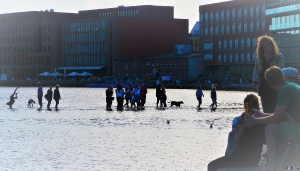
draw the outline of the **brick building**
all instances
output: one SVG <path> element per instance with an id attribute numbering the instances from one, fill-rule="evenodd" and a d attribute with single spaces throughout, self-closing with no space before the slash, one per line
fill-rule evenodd
<path id="1" fill-rule="evenodd" d="M 39 74 L 46 71 L 53 72 L 56 67 L 62 65 L 61 55 L 62 51 L 61 30 L 63 21 L 70 19 L 76 16 L 76 14 L 66 13 L 57 13 L 52 10 L 48 11 L 43 11 L 39 12 L 37 11 L 13 13 L 4 14 L 0 14 L 0 74 L 7 74 L 8 79 L 25 79 L 27 78 L 36 79 Z"/>
<path id="2" fill-rule="evenodd" d="M 266 18 L 265 14 L 266 12 L 266 6 L 265 1 L 259 0 L 232 0 L 213 4 L 203 5 L 199 7 L 200 21 L 199 53 L 203 54 L 203 58 L 204 77 L 209 78 L 221 78 L 240 79 L 240 78 L 252 80 L 253 71 L 256 45 L 256 38 L 268 32 L 268 26 L 270 23 L 270 19 Z"/>
<path id="3" fill-rule="evenodd" d="M 157 6 L 145 5 L 143 6 L 134 6 L 128 7 L 120 6 L 116 8 L 90 10 L 84 11 L 79 11 L 78 18 L 66 22 L 63 27 L 63 66 L 58 69 L 75 69 L 80 66 L 92 66 L 96 69 L 91 72 L 95 75 L 103 76 L 107 74 L 118 78 L 119 72 L 116 71 L 115 59 L 143 58 L 148 57 L 172 53 L 174 44 L 188 44 L 188 19 L 174 19 L 174 8 L 166 6 Z"/>

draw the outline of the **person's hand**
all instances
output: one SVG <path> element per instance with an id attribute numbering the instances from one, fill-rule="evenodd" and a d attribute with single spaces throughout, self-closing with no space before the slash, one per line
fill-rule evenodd
<path id="1" fill-rule="evenodd" d="M 265 116 L 267 115 L 259 110 L 255 109 L 252 108 L 252 117 L 256 117 L 254 118 Z"/>
<path id="2" fill-rule="evenodd" d="M 248 128 L 254 126 L 255 122 L 254 124 L 255 120 L 255 118 L 251 116 L 246 116 L 244 119 L 243 123 L 246 128 Z"/>

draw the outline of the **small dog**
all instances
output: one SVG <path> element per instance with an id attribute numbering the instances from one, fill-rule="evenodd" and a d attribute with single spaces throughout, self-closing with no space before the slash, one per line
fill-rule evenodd
<path id="1" fill-rule="evenodd" d="M 29 99 L 28 103 L 28 107 L 33 107 L 33 104 L 35 104 L 35 101 L 33 99 Z"/>
<path id="2" fill-rule="evenodd" d="M 180 107 L 182 103 L 183 104 L 184 104 L 183 101 L 171 101 L 171 108 L 174 104 L 176 107 Z"/>

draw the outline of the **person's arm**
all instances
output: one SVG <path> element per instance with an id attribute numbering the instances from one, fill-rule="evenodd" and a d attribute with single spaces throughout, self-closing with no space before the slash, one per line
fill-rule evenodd
<path id="1" fill-rule="evenodd" d="M 288 106 L 286 105 L 276 106 L 275 113 L 273 115 L 269 115 L 269 116 L 255 118 L 251 116 L 247 117 L 246 118 L 244 124 L 247 127 L 249 127 L 260 124 L 266 125 L 267 124 L 278 123 L 283 116 L 284 116 L 287 111 Z"/>
<path id="2" fill-rule="evenodd" d="M 258 61 L 256 56 L 255 60 L 255 64 L 253 74 L 253 84 L 256 80 L 258 83 Z"/>
<path id="3" fill-rule="evenodd" d="M 243 134 L 245 127 L 241 124 L 237 124 L 237 130 L 235 134 L 235 142 L 238 143 L 239 143 L 240 140 Z"/>
<path id="4" fill-rule="evenodd" d="M 282 54 L 280 53 L 279 52 L 278 63 L 278 68 L 279 66 L 282 70 L 284 67 L 284 58 Z"/>

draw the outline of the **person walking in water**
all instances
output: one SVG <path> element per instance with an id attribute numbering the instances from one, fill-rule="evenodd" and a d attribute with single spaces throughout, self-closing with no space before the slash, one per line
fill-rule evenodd
<path id="1" fill-rule="evenodd" d="M 47 92 L 47 102 L 48 100 L 47 109 L 50 110 L 51 110 L 50 107 L 52 99 L 53 94 L 52 87 L 53 86 L 50 86 Z"/>
<path id="2" fill-rule="evenodd" d="M 106 91 L 106 101 L 107 105 L 106 106 L 106 110 L 112 110 L 111 107 L 114 96 L 113 98 L 113 90 L 112 86 L 108 86 L 107 90 Z"/>
<path id="3" fill-rule="evenodd" d="M 217 100 L 216 89 L 216 85 L 214 84 L 212 85 L 211 94 L 212 104 L 209 106 L 213 108 L 215 104 L 215 107 L 217 107 Z"/>
<path id="4" fill-rule="evenodd" d="M 14 105 L 15 99 L 17 99 L 17 95 L 16 90 L 17 92 L 18 86 L 10 97 L 10 101 L 6 104 L 9 105 L 9 106 L 11 110 L 13 103 Z"/>
<path id="5" fill-rule="evenodd" d="M 147 90 L 146 86 L 143 84 L 141 84 L 140 95 L 141 104 L 141 108 L 144 109 L 144 106 L 146 102 L 146 98 Z"/>
<path id="6" fill-rule="evenodd" d="M 117 110 L 123 110 L 124 97 L 125 93 L 122 87 L 122 84 L 119 84 L 117 90 L 116 89 L 117 104 Z"/>
<path id="7" fill-rule="evenodd" d="M 126 86 L 125 91 L 125 98 L 126 102 L 123 107 L 125 107 L 125 105 L 128 109 L 129 105 L 129 101 L 130 102 L 132 97 L 131 96 L 131 91 L 130 91 L 128 86 Z"/>
<path id="8" fill-rule="evenodd" d="M 200 85 L 197 87 L 196 95 L 197 101 L 198 99 L 198 104 L 197 109 L 201 109 L 200 106 L 202 103 L 202 95 L 204 98 L 204 95 Z"/>
<path id="9" fill-rule="evenodd" d="M 43 89 L 40 82 L 37 83 L 38 87 L 37 95 L 38 97 L 38 102 L 40 106 L 39 110 L 40 109 L 42 108 L 42 103 L 43 93 Z"/>
<path id="10" fill-rule="evenodd" d="M 161 89 L 161 106 L 167 107 L 166 102 L 167 98 L 166 91 L 164 86 L 162 86 Z"/>
<path id="11" fill-rule="evenodd" d="M 162 85 L 160 82 L 156 88 L 156 94 L 157 100 L 156 105 L 157 103 L 157 109 L 158 107 L 159 102 L 161 102 L 162 93 L 161 89 Z"/>
<path id="12" fill-rule="evenodd" d="M 57 83 L 56 88 L 54 91 L 54 99 L 56 103 L 55 108 L 57 111 L 58 109 L 59 100 L 61 99 L 59 88 L 60 87 Z"/>

